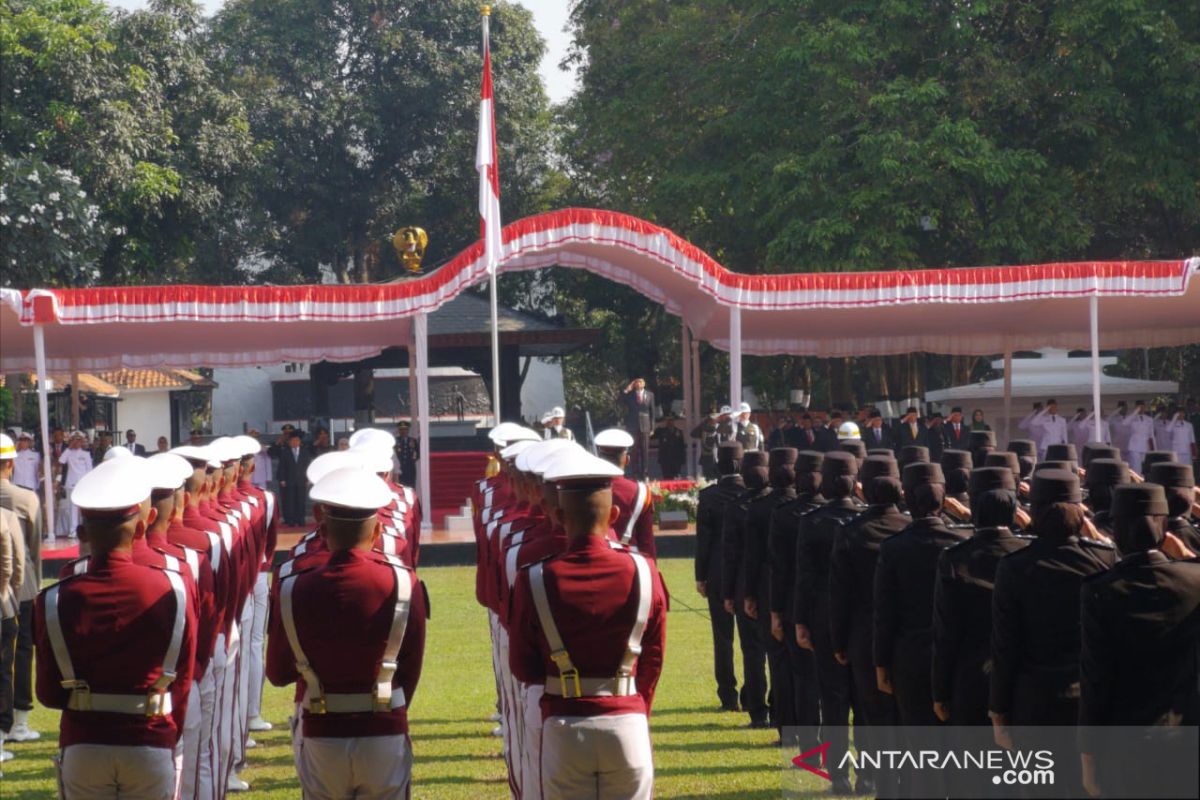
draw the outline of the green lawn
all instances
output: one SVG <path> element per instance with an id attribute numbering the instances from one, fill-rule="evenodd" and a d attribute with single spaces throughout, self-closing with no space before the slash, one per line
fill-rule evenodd
<path id="1" fill-rule="evenodd" d="M 771 745 L 775 732 L 742 729 L 747 720 L 744 714 L 713 713 L 717 704 L 711 672 L 711 647 L 706 606 L 695 592 L 690 560 L 672 559 L 659 563 L 674 597 L 669 618 L 666 662 L 651 723 L 657 773 L 656 796 L 675 798 L 779 798 L 781 751 Z M 508 795 L 503 762 L 498 756 L 499 740 L 490 737 L 493 688 L 485 612 L 475 603 L 473 567 L 423 569 L 421 576 L 428 586 L 432 604 L 424 671 L 411 714 L 415 761 L 414 798 L 500 798 Z M 256 736 L 259 746 L 249 752 L 249 767 L 242 776 L 252 784 L 252 798 L 296 798 L 300 796 L 284 724 L 291 710 L 290 691 L 267 686 L 264 716 L 277 725 L 274 731 Z M 10 745 L 17 758 L 4 764 L 0 795 L 4 800 L 53 798 L 54 788 L 50 758 L 56 733 L 56 712 L 38 709 L 32 719 L 44 738 L 38 742 Z"/>

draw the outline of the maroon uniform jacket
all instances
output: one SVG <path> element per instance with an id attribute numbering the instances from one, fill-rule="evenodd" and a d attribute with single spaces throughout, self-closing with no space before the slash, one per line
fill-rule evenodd
<path id="1" fill-rule="evenodd" d="M 622 477 L 618 477 L 613 479 L 612 488 L 613 505 L 619 509 L 619 515 L 613 526 L 616 539 L 637 548 L 639 552 L 652 559 L 656 556 L 653 527 L 653 504 L 648 485 Z M 627 531 L 630 539 L 623 539 Z M 637 518 L 632 517 L 636 511 Z M 630 519 L 634 520 L 631 527 Z"/>
<path id="2" fill-rule="evenodd" d="M 91 558 L 88 571 L 60 581 L 58 607 L 64 638 L 77 678 L 86 681 L 93 693 L 145 695 L 162 675 L 163 661 L 174 626 L 176 611 L 175 595 L 163 570 L 135 563 L 131 552 L 115 552 Z M 94 744 L 174 748 L 182 733 L 187 700 L 193 677 L 197 626 L 196 610 L 189 604 L 175 678 L 170 687 L 173 710 L 169 716 L 151 717 L 131 714 L 64 710 L 60 722 L 60 748 L 76 744 Z M 35 615 L 36 665 L 36 691 L 39 702 L 49 708 L 66 709 L 70 692 L 62 686 L 63 678 L 53 652 L 45 621 L 47 588 L 37 596 Z"/>
<path id="3" fill-rule="evenodd" d="M 501 623 L 507 630 L 511 614 L 511 600 L 512 590 L 521 569 L 566 551 L 568 542 L 565 532 L 544 516 L 526 530 L 510 535 L 500 570 L 501 579 L 499 583 L 499 615 Z"/>
<path id="4" fill-rule="evenodd" d="M 572 661 L 583 678 L 608 678 L 617 674 L 637 612 L 636 567 L 628 552 L 615 548 L 609 541 L 590 536 L 570 544 L 565 553 L 544 562 L 545 587 L 554 620 Z M 627 713 L 649 713 L 662 666 L 666 629 L 667 595 L 656 568 L 651 561 L 651 575 L 654 582 L 650 611 L 635 668 L 637 693 L 631 696 L 566 698 L 545 694 L 541 702 L 543 716 L 590 716 Z M 539 684 L 560 674 L 551 658 L 531 592 L 528 569 L 521 571 L 513 591 L 510 625 L 510 665 L 513 675 L 524 683 Z"/>
<path id="5" fill-rule="evenodd" d="M 355 548 L 331 553 L 325 563 L 295 574 L 292 598 L 295 623 L 300 644 L 326 693 L 372 693 L 392 623 L 397 580 L 392 567 L 380 554 Z M 343 738 L 407 734 L 408 727 L 406 706 L 387 712 L 303 714 L 303 736 Z M 424 651 L 427 608 L 423 589 L 414 573 L 409 618 L 397 660 L 393 686 L 402 687 L 410 705 L 419 680 Z M 274 603 L 271 612 L 266 665 L 267 678 L 276 686 L 287 686 L 300 678 L 284 627 L 279 602 Z"/>

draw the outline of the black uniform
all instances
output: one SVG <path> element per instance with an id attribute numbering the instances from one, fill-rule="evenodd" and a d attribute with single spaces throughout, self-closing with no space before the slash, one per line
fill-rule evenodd
<path id="1" fill-rule="evenodd" d="M 724 708 L 735 709 L 738 703 L 737 686 L 733 660 L 734 616 L 724 609 L 722 591 L 722 529 L 726 507 L 746 488 L 740 474 L 725 476 L 701 490 L 698 496 L 695 577 L 697 581 L 706 583 L 706 596 L 713 636 L 714 671 L 720 703 Z"/>
<path id="2" fill-rule="evenodd" d="M 834 541 L 839 532 L 858 515 L 859 510 L 850 497 L 834 498 L 800 519 L 796 558 L 796 583 L 794 593 L 794 622 L 808 626 L 815 654 L 822 725 L 833 726 L 831 733 L 830 770 L 834 780 L 845 777 L 846 771 L 837 767 L 848 746 L 847 728 L 850 708 L 850 670 L 836 661 L 830 635 L 830 562 Z"/>
<path id="3" fill-rule="evenodd" d="M 932 659 L 933 700 L 949 705 L 950 723 L 954 725 L 988 725 L 988 679 L 993 586 L 997 567 L 1001 558 L 1028 545 L 1032 538 L 1016 535 L 1007 527 L 978 528 L 971 538 L 944 550 L 938 558 L 934 600 Z"/>
<path id="4" fill-rule="evenodd" d="M 742 708 L 751 716 L 751 723 L 765 725 L 768 719 L 766 665 L 766 650 L 756 621 L 745 614 L 744 606 L 745 590 L 744 560 L 747 522 L 750 503 L 772 491 L 765 485 L 760 488 L 747 488 L 726 506 L 722 530 L 722 595 L 724 600 L 732 600 L 734 607 L 736 625 L 743 658 L 743 685 L 741 695 Z"/>
<path id="5" fill-rule="evenodd" d="M 752 501 L 748 506 L 744 566 L 745 574 L 745 596 L 757 605 L 757 623 L 770 671 L 770 704 L 772 721 L 776 727 L 783 727 L 784 706 L 791 703 L 790 695 L 780 685 L 791 683 L 784 675 L 789 673 L 786 645 L 772 636 L 769 608 L 772 588 L 775 578 L 769 552 L 769 544 L 772 516 L 778 506 L 796 498 L 795 489 L 790 487 L 776 488 Z"/>
<path id="6" fill-rule="evenodd" d="M 651 437 L 658 445 L 658 459 L 663 479 L 668 480 L 673 480 L 677 478 L 685 460 L 685 453 L 686 449 L 682 430 L 672 426 L 664 426 L 656 429 Z"/>
<path id="7" fill-rule="evenodd" d="M 1133 553 L 1108 571 L 1084 578 L 1081 589 L 1080 724 L 1084 726 L 1131 726 L 1196 725 L 1200 720 L 1200 672 L 1198 668 L 1200 641 L 1200 559 L 1173 562 L 1157 550 Z M 1139 787 L 1122 782 L 1138 780 L 1136 775 L 1125 776 L 1120 766 L 1130 760 L 1165 777 L 1179 773 L 1178 764 L 1195 763 L 1195 749 L 1182 753 L 1161 728 L 1139 743 L 1126 734 L 1120 736 L 1118 754 L 1086 729 L 1081 730 L 1081 750 L 1095 755 L 1101 788 L 1106 796 L 1129 796 Z"/>

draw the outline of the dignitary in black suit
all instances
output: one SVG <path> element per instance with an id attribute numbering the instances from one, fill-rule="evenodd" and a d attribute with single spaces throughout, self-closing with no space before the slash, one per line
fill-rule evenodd
<path id="1" fill-rule="evenodd" d="M 963 420 L 963 415 L 961 407 L 954 407 L 942 428 L 945 450 L 967 450 L 969 439 L 969 427 Z"/>
<path id="2" fill-rule="evenodd" d="M 625 388 L 619 400 L 621 404 L 625 421 L 625 429 L 634 437 L 635 443 L 632 451 L 631 468 L 634 478 L 644 479 L 648 476 L 649 458 L 649 441 L 655 427 L 656 419 L 655 396 L 646 386 L 645 380 L 639 377 L 631 381 Z"/>
<path id="3" fill-rule="evenodd" d="M 292 430 L 289 435 L 284 446 L 277 448 L 279 463 L 278 477 L 282 498 L 281 514 L 285 525 L 294 526 L 304 526 L 306 514 L 307 483 L 306 472 L 311 459 L 310 451 L 304 446 L 299 432 Z"/>
<path id="4" fill-rule="evenodd" d="M 145 457 L 146 453 L 145 447 L 136 441 L 137 435 L 133 429 L 127 429 L 125 436 L 125 444 L 121 446 L 133 455 Z"/>
<path id="5" fill-rule="evenodd" d="M 696 531 L 695 577 L 697 590 L 707 601 L 713 637 L 714 674 L 717 685 L 718 698 L 723 711 L 735 711 L 739 708 L 733 651 L 734 639 L 734 615 L 725 609 L 721 589 L 722 547 L 722 532 L 724 516 L 727 508 L 745 489 L 744 481 L 739 473 L 743 451 L 739 442 L 729 442 L 718 446 L 715 464 L 720 476 L 718 480 L 701 490 L 698 496 Z"/>
<path id="6" fill-rule="evenodd" d="M 898 455 L 906 446 L 928 446 L 928 437 L 924 426 L 918 416 L 918 411 L 916 407 L 908 407 L 904 415 L 897 423 L 894 432 L 894 444 Z"/>
<path id="7" fill-rule="evenodd" d="M 865 427 L 861 434 L 863 443 L 867 449 L 894 449 L 895 443 L 891 432 L 885 425 L 880 411 L 874 409 L 869 412 Z"/>
<path id="8" fill-rule="evenodd" d="M 1154 483 L 1116 487 L 1112 509 L 1116 544 L 1123 557 L 1111 570 L 1084 578 L 1081 591 L 1080 715 L 1083 782 L 1089 796 L 1132 796 L 1145 786 L 1141 776 L 1123 769 L 1127 763 L 1137 764 L 1141 772 L 1166 781 L 1181 774 L 1180 765 L 1195 764 L 1194 739 L 1190 746 L 1172 727 L 1200 722 L 1200 676 L 1196 651 L 1200 637 L 1200 559 L 1172 560 L 1163 549 L 1178 549 L 1178 543 L 1166 541 L 1165 526 L 1169 509 L 1163 489 Z M 1118 742 L 1106 741 L 1101 731 L 1089 726 L 1144 726 L 1145 736 L 1121 734 Z M 1195 785 L 1169 790 L 1162 796 L 1182 796 Z"/>

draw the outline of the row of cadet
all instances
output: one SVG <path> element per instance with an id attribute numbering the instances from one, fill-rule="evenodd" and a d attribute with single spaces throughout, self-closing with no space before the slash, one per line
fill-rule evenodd
<path id="1" fill-rule="evenodd" d="M 496 687 L 496 719 L 512 797 L 526 799 L 651 798 L 654 772 L 648 720 L 664 657 L 668 596 L 655 562 L 652 498 L 647 484 L 624 477 L 635 438 L 620 428 L 602 431 L 595 436 L 596 456 L 566 438 L 543 439 L 537 431 L 504 422 L 488 434 L 497 449 L 494 473 L 476 485 L 472 499 L 477 558 L 476 598 L 487 611 Z"/>
<path id="2" fill-rule="evenodd" d="M 747 712 L 750 728 L 776 727 L 801 754 L 829 740 L 832 792 L 890 796 L 985 796 L 991 787 L 930 785 L 925 774 L 857 769 L 854 784 L 842 762 L 852 710 L 856 747 L 887 746 L 877 726 L 980 726 L 986 746 L 1011 744 L 1013 725 L 1196 724 L 1200 708 L 1196 654 L 1200 636 L 1200 541 L 1192 516 L 1200 512 L 1191 465 L 1176 463 L 1174 452 L 1147 453 L 1145 479 L 1120 460 L 1117 448 L 1093 442 L 1083 449 L 1081 465 L 1073 444 L 1052 444 L 1039 462 L 1036 443 L 1019 439 L 1000 452 L 988 431 L 974 451 L 947 450 L 939 463 L 930 463 L 928 448 L 870 449 L 855 439 L 828 453 L 783 448 L 747 453 L 736 441 L 719 447 L 719 480 L 699 493 L 695 579 L 711 614 L 717 696 L 723 710 Z M 1079 793 L 1083 784 L 1120 797 L 1120 774 L 1097 772 L 1084 739 L 1082 763 L 1065 764 L 1056 784 Z M 744 683 L 738 688 L 734 671 L 735 629 L 742 656 Z"/>

